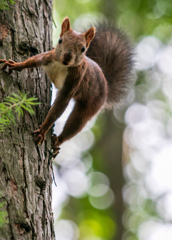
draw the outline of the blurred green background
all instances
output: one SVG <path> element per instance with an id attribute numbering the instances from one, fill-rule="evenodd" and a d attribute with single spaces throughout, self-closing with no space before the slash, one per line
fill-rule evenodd
<path id="1" fill-rule="evenodd" d="M 102 113 L 88 124 L 81 133 L 71 140 L 63 144 L 60 154 L 55 160 L 54 166 L 57 188 L 53 183 L 53 206 L 55 221 L 56 240 L 172 240 L 172 176 L 171 172 L 172 166 L 172 102 L 172 2 L 167 0 L 74 0 L 54 0 L 53 15 L 54 20 L 53 31 L 53 46 L 57 44 L 59 38 L 61 23 L 64 17 L 69 16 L 72 28 L 79 31 L 90 23 L 105 17 L 113 20 L 115 24 L 126 31 L 135 49 L 135 77 L 136 81 L 135 88 L 131 90 L 122 106 L 115 106 L 112 111 Z M 55 128 L 56 133 L 60 132 L 68 115 L 73 107 L 72 100 L 67 110 L 57 122 Z M 53 98 L 56 94 L 54 89 Z"/>

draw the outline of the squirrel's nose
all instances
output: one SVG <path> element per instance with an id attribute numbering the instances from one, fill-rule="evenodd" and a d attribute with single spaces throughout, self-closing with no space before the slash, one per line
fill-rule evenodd
<path id="1" fill-rule="evenodd" d="M 71 50 L 69 50 L 65 52 L 64 57 L 70 60 L 72 57 L 72 55 Z"/>
<path id="2" fill-rule="evenodd" d="M 64 65 L 67 65 L 70 61 L 72 58 L 71 50 L 68 50 L 64 55 L 64 60 L 63 58 L 64 61 L 62 62 L 67 63 Z"/>

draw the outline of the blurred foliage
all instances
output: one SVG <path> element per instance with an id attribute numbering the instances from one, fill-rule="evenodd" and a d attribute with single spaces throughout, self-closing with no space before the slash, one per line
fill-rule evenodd
<path id="1" fill-rule="evenodd" d="M 83 198 L 78 199 L 72 198 L 70 200 L 70 204 L 69 204 L 65 207 L 61 216 L 62 219 L 69 219 L 73 221 L 78 225 L 80 232 L 80 239 L 84 240 L 85 239 L 90 239 L 96 237 L 102 239 L 112 239 L 116 232 L 116 225 L 111 216 L 112 214 L 110 208 L 109 210 L 101 211 L 100 210 L 95 208 L 90 204 L 88 196 Z"/>
<path id="2" fill-rule="evenodd" d="M 63 1 L 57 0 L 54 3 L 54 9 L 53 11 L 55 22 L 56 20 L 59 28 L 62 20 L 65 16 L 69 16 L 73 24 L 77 19 L 83 20 L 85 17 L 89 22 L 96 18 L 105 16 L 106 12 L 109 11 L 113 14 L 108 16 L 119 24 L 118 25 L 125 29 L 129 34 L 137 40 L 143 36 L 152 35 L 157 36 L 161 40 L 165 42 L 172 38 L 172 2 L 168 0 L 121 0 L 109 1 L 99 0 L 92 1 L 88 0 L 83 1 L 77 0 L 72 1 L 66 0 Z M 80 24 L 82 25 L 85 23 L 81 20 Z"/>
<path id="3" fill-rule="evenodd" d="M 12 4 L 16 3 L 16 1 L 10 0 L 1 0 L 0 3 L 0 10 L 5 10 L 9 9 L 10 2 Z"/>
<path id="4" fill-rule="evenodd" d="M 137 0 L 139 1 L 133 0 L 122 0 L 124 1 L 117 0 L 116 3 L 118 10 L 118 20 L 121 25 L 125 26 L 128 30 L 135 38 L 139 38 L 144 35 L 144 36 L 149 35 L 155 34 L 161 39 L 165 41 L 172 36 L 170 31 L 168 31 L 171 25 L 172 21 L 171 14 L 172 16 L 172 3 L 168 0 L 151 0 L 153 1 L 145 0 Z"/>
<path id="5" fill-rule="evenodd" d="M 95 138 L 95 142 L 90 152 L 93 159 L 93 164 L 86 174 L 96 171 L 104 172 L 110 178 L 110 187 L 115 194 L 115 201 L 107 208 L 103 210 L 93 207 L 89 197 L 89 192 L 78 199 L 73 197 L 66 204 L 60 216 L 61 219 L 69 219 L 76 223 L 80 232 L 80 237 L 75 239 L 90 240 L 121 240 L 117 232 L 121 231 L 123 236 L 123 240 L 144 240 L 149 238 L 141 237 L 141 230 L 145 223 L 150 221 L 165 222 L 166 220 L 162 215 L 158 207 L 159 202 L 162 196 L 155 197 L 145 182 L 147 174 L 151 168 L 145 155 L 151 160 L 151 153 L 158 150 L 159 146 L 153 145 L 150 151 L 150 156 L 146 155 L 144 147 L 137 148 L 136 144 L 143 146 L 142 141 L 143 133 L 145 133 L 144 137 L 149 134 L 156 124 L 154 124 L 147 132 L 143 130 L 142 136 L 136 135 L 136 142 L 132 142 L 129 137 L 128 142 L 124 139 L 124 135 L 128 137 L 133 133 L 129 122 L 126 130 L 123 123 L 126 122 L 126 112 L 131 112 L 130 106 L 138 107 L 136 114 L 136 126 L 138 119 L 142 118 L 144 110 L 150 110 L 154 120 L 157 120 L 166 131 L 163 136 L 169 139 L 172 135 L 170 129 L 172 120 L 171 109 L 170 91 L 171 87 L 170 82 L 172 77 L 164 73 L 160 68 L 165 68 L 162 58 L 161 66 L 158 62 L 160 55 L 165 48 L 172 45 L 172 2 L 168 0 L 92 0 L 76 0 L 72 1 L 66 0 L 62 1 L 56 0 L 54 2 L 53 16 L 58 28 L 53 27 L 54 45 L 57 43 L 58 36 L 60 32 L 60 26 L 63 18 L 68 16 L 75 30 L 80 29 L 90 22 L 100 18 L 107 17 L 113 19 L 116 24 L 125 30 L 133 41 L 137 51 L 141 49 L 140 55 L 136 52 L 135 59 L 136 65 L 140 62 L 141 66 L 136 68 L 137 80 L 133 95 L 126 105 L 120 109 L 114 109 L 114 112 L 101 114 L 92 129 Z M 139 163 L 135 166 L 132 154 L 139 152 L 137 159 Z M 88 153 L 83 153 L 83 158 Z M 144 61 L 148 64 L 144 67 Z M 149 145 L 149 140 L 145 142 Z M 125 177 L 123 180 L 123 173 Z"/>

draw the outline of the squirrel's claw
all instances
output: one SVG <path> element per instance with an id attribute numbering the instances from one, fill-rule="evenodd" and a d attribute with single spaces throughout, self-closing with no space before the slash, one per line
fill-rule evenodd
<path id="1" fill-rule="evenodd" d="M 59 148 L 58 138 L 54 133 L 51 138 L 52 142 L 52 149 L 51 150 L 52 158 L 54 158 L 59 154 L 60 146 Z"/>
<path id="2" fill-rule="evenodd" d="M 34 140 L 37 146 L 43 143 L 44 140 L 41 134 L 37 135 L 39 136 L 34 137 Z"/>
<path id="3" fill-rule="evenodd" d="M 52 162 L 59 153 L 60 147 L 55 147 L 57 148 L 52 148 L 50 152 L 50 153 L 51 158 L 50 156 L 51 160 Z"/>
<path id="4" fill-rule="evenodd" d="M 4 63 L 4 64 L 1 69 L 1 70 L 5 70 L 7 67 L 8 65 L 9 69 L 9 73 L 11 73 L 13 69 L 14 70 L 21 71 L 22 70 L 20 66 L 19 68 L 19 63 L 17 63 L 10 59 L 8 61 L 5 59 L 0 59 L 0 63 Z"/>
<path id="5" fill-rule="evenodd" d="M 0 59 L 0 63 L 3 63 L 8 62 L 6 59 Z"/>
<path id="6" fill-rule="evenodd" d="M 14 60 L 9 59 L 8 62 L 13 64 L 17 63 L 13 61 Z"/>
<path id="7" fill-rule="evenodd" d="M 4 70 L 5 69 L 7 65 L 6 64 L 8 61 L 5 59 L 0 59 L 0 63 L 4 63 L 4 64 L 1 69 L 2 70 Z"/>
<path id="8" fill-rule="evenodd" d="M 36 129 L 38 130 L 34 130 L 32 133 L 32 134 L 36 134 L 35 138 L 34 136 L 34 141 L 37 146 L 41 144 L 42 144 L 45 139 L 45 133 L 42 132 L 41 129 Z"/>
<path id="9" fill-rule="evenodd" d="M 52 158 L 54 159 L 59 153 L 60 147 L 58 145 L 57 147 L 52 149 L 53 150 L 52 153 Z"/>

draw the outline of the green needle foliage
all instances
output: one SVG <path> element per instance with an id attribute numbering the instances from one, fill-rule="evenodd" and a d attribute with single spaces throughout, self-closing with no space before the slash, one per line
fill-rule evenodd
<path id="1" fill-rule="evenodd" d="M 13 0 L 7 0 L 9 1 L 5 0 L 0 0 L 0 10 L 4 10 L 9 9 L 9 3 L 13 3 L 11 4 L 17 3 Z"/>
<path id="2" fill-rule="evenodd" d="M 6 97 L 2 103 L 0 103 L 0 131 L 2 131 L 9 125 L 13 122 L 13 123 L 17 123 L 15 121 L 15 114 L 13 113 L 16 113 L 18 118 L 19 118 L 23 115 L 23 111 L 25 110 L 31 114 L 31 115 L 34 114 L 34 110 L 32 108 L 33 105 L 37 105 L 41 103 L 37 102 L 34 102 L 38 99 L 35 97 L 27 98 L 28 93 L 24 94 L 19 91 L 18 90 L 18 94 L 14 93 L 13 92 L 10 96 Z"/>

